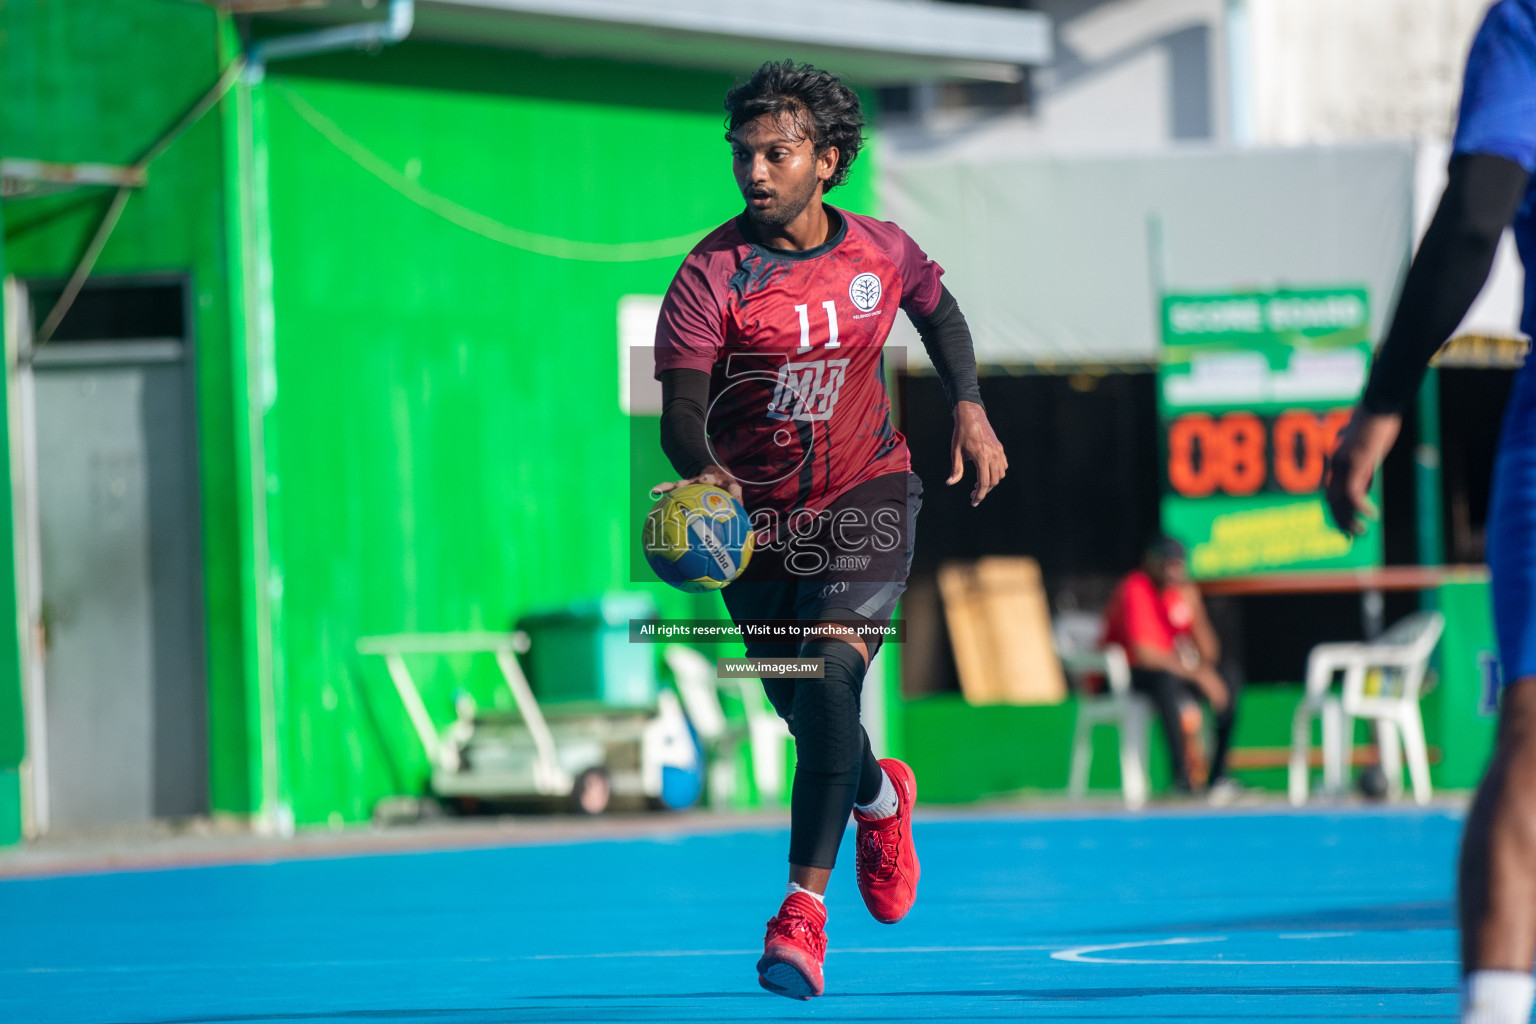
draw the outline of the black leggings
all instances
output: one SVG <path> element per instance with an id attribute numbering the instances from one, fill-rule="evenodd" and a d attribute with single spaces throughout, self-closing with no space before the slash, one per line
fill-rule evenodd
<path id="1" fill-rule="evenodd" d="M 1204 695 L 1191 683 L 1170 673 L 1134 668 L 1131 673 L 1131 689 L 1147 694 L 1155 704 L 1167 739 L 1175 785 L 1185 791 L 1192 789 L 1181 717 L 1182 702 L 1192 699 L 1205 700 Z M 1225 710 L 1215 713 L 1216 737 L 1210 764 L 1209 781 L 1213 782 L 1224 774 L 1240 687 L 1234 674 L 1222 677 L 1228 688 L 1228 702 Z"/>
<path id="2" fill-rule="evenodd" d="M 741 578 L 720 593 L 734 621 L 764 620 L 795 621 L 806 627 L 828 622 L 864 625 L 888 623 L 905 586 L 922 494 L 921 481 L 912 473 L 887 473 L 856 486 L 831 504 L 816 529 L 799 534 L 802 555 L 815 549 L 827 554 L 864 552 L 862 568 L 824 568 L 811 574 L 795 564 L 795 544 L 767 545 L 757 550 Z M 763 679 L 768 698 L 796 739 L 797 765 L 792 791 L 790 864 L 831 869 L 853 804 L 874 802 L 883 776 L 858 716 L 866 663 L 855 648 L 840 640 L 820 639 L 801 644 L 748 639 L 745 650 L 751 658 L 825 657 L 827 674 L 823 680 Z M 865 523 L 890 523 L 896 529 L 872 547 L 832 527 L 848 511 L 857 512 Z M 866 635 L 864 641 L 872 659 L 879 646 L 879 639 Z"/>
<path id="3" fill-rule="evenodd" d="M 792 790 L 789 862 L 794 865 L 832 869 L 854 803 L 869 804 L 879 795 L 882 772 L 860 720 L 860 703 L 865 664 L 859 652 L 845 641 L 825 639 L 805 642 L 795 653 L 800 657 L 825 659 L 824 679 L 764 680 L 765 691 L 776 712 L 785 719 L 796 742 L 797 760 Z"/>

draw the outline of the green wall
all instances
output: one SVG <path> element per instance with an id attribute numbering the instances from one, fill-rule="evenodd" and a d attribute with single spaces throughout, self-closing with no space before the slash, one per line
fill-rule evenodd
<path id="1" fill-rule="evenodd" d="M 688 243 L 666 256 L 632 263 L 558 259 L 480 236 L 423 204 L 411 184 L 474 214 L 534 235 L 608 245 L 701 235 L 740 210 L 721 133 L 726 77 L 409 42 L 375 57 L 351 54 L 273 66 L 252 101 L 264 110 L 269 191 L 275 393 L 264 421 L 276 647 L 273 669 L 281 733 L 281 786 L 297 823 L 363 819 L 382 795 L 421 791 L 427 767 L 381 664 L 361 662 L 352 649 L 358 635 L 393 632 L 508 628 L 522 614 L 615 589 L 649 589 L 669 614 L 720 615 L 717 598 L 701 603 L 649 581 L 630 583 L 631 524 L 650 484 L 671 476 L 656 448 L 655 418 L 626 418 L 618 403 L 617 303 L 621 295 L 663 293 Z M 446 718 L 458 672 L 488 688 L 484 666 L 459 664 L 426 671 L 428 707 Z M 867 160 L 854 183 L 834 197 L 858 210 L 873 206 Z"/>
<path id="2" fill-rule="evenodd" d="M 193 297 L 208 664 L 211 804 L 216 811 L 309 823 L 358 821 L 386 794 L 421 791 L 427 766 L 381 665 L 360 662 L 353 645 L 361 634 L 415 630 L 506 629 L 525 613 L 616 589 L 649 590 L 667 615 L 721 616 L 718 597 L 686 597 L 630 572 L 631 530 L 650 484 L 671 475 L 656 445 L 656 418 L 623 416 L 618 405 L 617 299 L 663 292 L 688 243 L 636 262 L 618 245 L 701 235 L 739 210 L 721 132 L 726 76 L 412 42 L 371 55 L 350 53 L 273 65 L 262 84 L 240 87 L 153 164 L 97 264 L 97 275 L 184 274 Z M 207 89 L 240 47 L 231 23 L 201 4 L 149 0 L 13 1 L 0 7 L 0 154 L 49 160 L 130 164 Z M 24 278 L 63 278 L 73 267 L 107 205 L 104 191 L 4 203 L 6 266 Z M 13 641 L 0 636 L 0 840 L 9 834 L 22 727 Z M 426 672 L 428 703 L 440 715 L 461 675 L 488 700 L 489 666 L 459 662 Z M 876 208 L 868 156 L 833 201 L 867 213 Z M 563 239 L 583 243 L 580 260 L 536 254 Z"/>
<path id="3" fill-rule="evenodd" d="M 906 706 L 905 744 L 908 759 L 921 780 L 923 800 L 936 803 L 965 803 L 994 798 L 1047 794 L 1063 798 L 1067 784 L 1076 707 L 1075 699 L 1049 706 L 970 706 L 958 695 L 942 695 L 911 701 Z M 1241 695 L 1233 749 L 1259 747 L 1278 750 L 1289 746 L 1291 716 L 1303 692 L 1299 685 L 1268 684 L 1247 687 Z M 1120 784 L 1117 731 L 1105 725 L 1094 730 L 1089 786 L 1091 796 L 1117 796 Z M 1149 773 L 1154 794 L 1166 791 L 1171 778 L 1166 742 L 1154 717 L 1151 734 Z M 1287 781 L 1284 767 L 1235 770 L 1231 775 L 1246 786 L 1283 792 Z M 1369 742 L 1363 727 L 1357 730 L 1356 743 Z"/>
<path id="4" fill-rule="evenodd" d="M 22 830 L 20 769 L 26 753 L 20 639 L 21 618 L 19 612 L 16 586 L 0 586 L 0 847 L 20 841 Z M 13 545 L 0 545 L 0 581 L 15 579 L 14 550 Z M 0 500 L 0 537 L 9 536 L 13 528 L 12 503 Z M 0 209 L 0 282 L 4 282 L 7 274 L 3 213 Z M 10 479 L 9 445 L 0 446 L 0 480 Z M 0 386 L 0 423 L 8 422 L 8 389 Z M 4 289 L 0 287 L 0 341 L 7 315 Z"/>
<path id="5" fill-rule="evenodd" d="M 922 780 L 924 800 L 942 803 L 963 803 L 1003 796 L 1066 790 L 1076 700 L 1053 706 L 970 706 L 958 695 L 941 695 L 907 702 L 904 734 L 908 758 Z M 1431 763 L 1431 781 L 1436 790 L 1468 790 L 1478 785 L 1492 749 L 1497 718 L 1486 706 L 1480 662 L 1496 652 L 1487 581 L 1447 582 L 1429 595 L 1446 617 L 1446 625 L 1421 702 Z M 1304 693 L 1301 684 L 1254 684 L 1242 690 L 1233 747 L 1282 751 L 1289 748 L 1292 716 Z M 1115 729 L 1103 727 L 1095 730 L 1090 789 L 1119 790 L 1119 776 Z M 1246 785 L 1283 793 L 1288 779 L 1284 766 L 1233 771 L 1234 778 Z M 1153 722 L 1150 771 L 1154 792 L 1165 789 L 1170 777 L 1166 745 L 1159 726 Z M 1374 743 L 1374 734 L 1366 720 L 1355 720 L 1354 742 L 1358 747 Z M 1313 719 L 1313 747 L 1320 746 L 1319 723 Z M 1314 793 L 1321 775 L 1313 771 Z"/>
<path id="6" fill-rule="evenodd" d="M 1470 789 L 1479 784 L 1492 751 L 1498 715 L 1487 705 L 1482 663 L 1495 656 L 1497 649 L 1492 618 L 1490 585 L 1485 581 L 1448 583 L 1433 593 L 1434 604 L 1446 617 L 1447 627 L 1436 653 L 1435 686 L 1424 697 L 1421 704 L 1429 746 L 1439 748 L 1441 758 L 1431 769 L 1435 787 Z"/>
<path id="7" fill-rule="evenodd" d="M 136 0 L 73 0 L 68 4 L 13 0 L 0 8 L 0 155 L 56 161 L 132 162 L 175 122 L 216 79 L 215 12 L 199 4 Z M 220 134 L 216 117 L 207 117 L 179 140 L 150 168 L 148 186 L 135 193 L 97 265 L 97 274 L 187 274 L 192 298 L 201 494 L 207 665 L 216 770 L 223 752 L 242 743 L 246 724 L 221 714 L 244 685 L 240 662 L 238 565 L 231 458 L 228 307 L 223 245 Z M 71 271 L 110 199 L 105 191 L 84 190 L 53 198 L 12 200 L 3 204 L 7 271 L 28 278 L 62 278 Z M 242 780 L 215 772 L 212 798 L 214 809 L 239 812 L 250 809 Z M 11 549 L 6 547 L 0 572 L 10 571 Z"/>

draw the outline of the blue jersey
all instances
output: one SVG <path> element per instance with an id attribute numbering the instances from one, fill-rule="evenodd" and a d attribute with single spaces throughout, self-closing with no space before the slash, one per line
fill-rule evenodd
<path id="1" fill-rule="evenodd" d="M 1492 573 L 1493 605 L 1505 683 L 1536 676 L 1536 360 L 1528 359 L 1506 407 L 1488 519 L 1487 554 Z M 1507 159 L 1536 174 L 1536 0 L 1501 0 L 1490 9 L 1469 53 L 1454 147 L 1454 153 L 1489 155 Z M 1536 181 L 1533 177 L 1513 224 L 1520 259 L 1527 269 L 1521 329 L 1536 337 Z"/>
<path id="2" fill-rule="evenodd" d="M 1501 157 L 1521 165 L 1528 172 L 1536 174 L 1536 0 L 1501 0 L 1490 9 L 1469 53 L 1453 149 L 1456 154 L 1483 154 Z M 1536 177 L 1532 178 L 1513 225 L 1519 255 L 1526 270 L 1521 330 L 1536 338 Z"/>

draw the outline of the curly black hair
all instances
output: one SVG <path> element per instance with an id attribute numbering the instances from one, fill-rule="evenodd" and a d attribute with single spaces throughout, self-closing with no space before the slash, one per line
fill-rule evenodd
<path id="1" fill-rule="evenodd" d="M 799 129 L 808 133 L 818 155 L 835 146 L 839 154 L 836 169 L 823 186 L 824 193 L 846 182 L 849 169 L 863 143 L 862 129 L 865 123 L 858 96 L 834 75 L 806 63 L 797 65 L 791 60 L 765 62 L 747 81 L 737 84 L 725 97 L 727 142 L 736 129 L 765 114 L 790 116 Z"/>

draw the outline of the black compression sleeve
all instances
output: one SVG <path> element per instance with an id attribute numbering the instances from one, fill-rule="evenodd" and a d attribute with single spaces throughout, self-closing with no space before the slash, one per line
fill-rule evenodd
<path id="1" fill-rule="evenodd" d="M 925 317 L 907 313 L 916 328 L 953 408 L 962 400 L 982 404 L 978 381 L 972 337 L 967 323 L 955 299 L 946 287 L 941 287 L 941 295 L 935 310 Z"/>
<path id="2" fill-rule="evenodd" d="M 1456 156 L 1450 163 L 1448 185 L 1410 268 L 1392 322 L 1360 401 L 1367 413 L 1400 413 L 1418 391 L 1429 361 L 1459 325 L 1487 279 L 1503 229 L 1511 223 L 1523 199 L 1529 175 L 1520 165 L 1500 157 L 1477 154 Z"/>
<path id="3" fill-rule="evenodd" d="M 674 369 L 659 374 L 663 395 L 663 405 L 660 428 L 662 448 L 676 471 L 685 479 L 695 477 L 714 460 L 706 439 L 705 416 L 709 395 L 710 375 L 697 369 Z"/>

